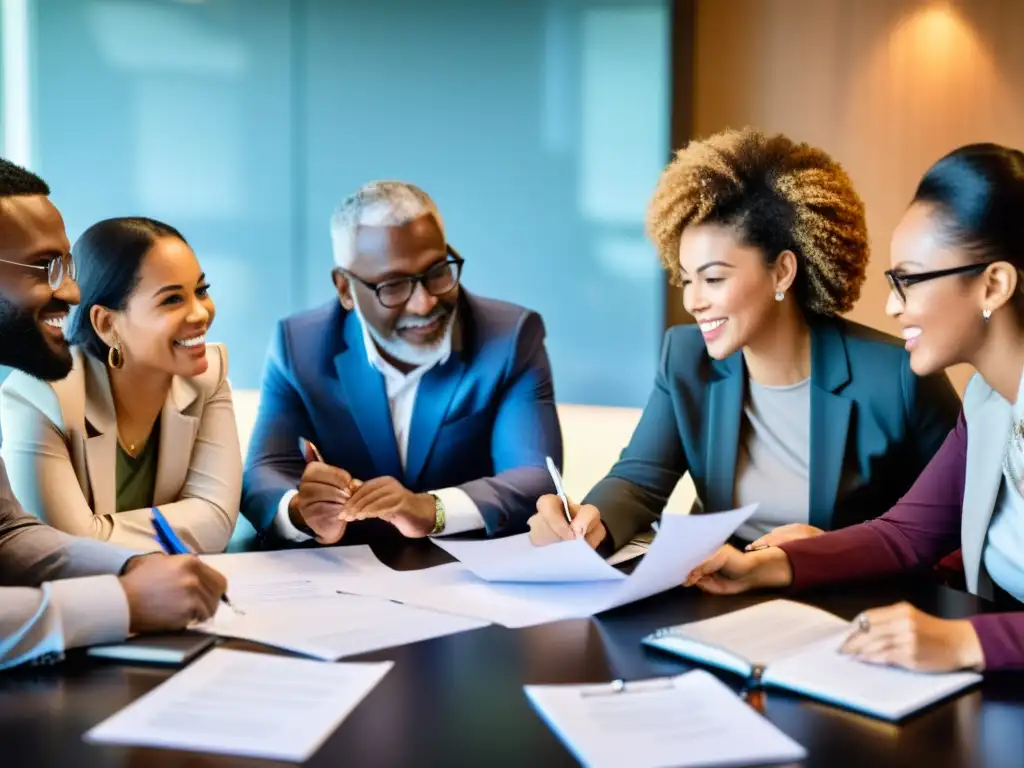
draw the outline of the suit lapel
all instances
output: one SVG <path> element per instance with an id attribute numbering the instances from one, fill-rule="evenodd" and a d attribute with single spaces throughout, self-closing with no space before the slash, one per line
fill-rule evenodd
<path id="1" fill-rule="evenodd" d="M 425 374 L 420 383 L 416 395 L 410 429 L 406 466 L 407 485 L 416 487 L 445 416 L 467 366 L 461 355 L 453 353 L 445 363 L 434 367 Z"/>
<path id="2" fill-rule="evenodd" d="M 116 458 L 117 442 L 116 419 L 111 388 L 106 368 L 103 363 L 89 355 L 82 355 L 85 391 L 84 417 L 86 424 L 85 454 L 89 488 L 93 511 L 96 515 L 112 514 L 116 513 Z"/>
<path id="3" fill-rule="evenodd" d="M 705 511 L 711 512 L 730 509 L 734 502 L 734 490 L 744 392 L 745 370 L 741 353 L 737 352 L 724 360 L 712 361 L 713 371 L 718 378 L 710 384 L 704 427 L 705 442 L 707 504 Z"/>
<path id="4" fill-rule="evenodd" d="M 1009 436 L 1012 418 L 1012 408 L 1006 400 L 994 393 L 968 417 L 968 437 L 961 535 L 963 560 L 967 586 L 972 593 L 978 594 L 983 549 L 1002 478 L 1002 460 Z"/>
<path id="5" fill-rule="evenodd" d="M 811 323 L 811 367 L 809 477 L 809 523 L 826 531 L 832 528 L 834 509 L 845 460 L 847 440 L 853 402 L 837 392 L 850 381 L 850 375 L 844 339 L 833 323 Z"/>
<path id="6" fill-rule="evenodd" d="M 178 500 L 187 476 L 192 450 L 198 430 L 199 418 L 184 413 L 199 395 L 188 380 L 174 376 L 171 389 L 161 411 L 157 466 L 152 503 L 157 506 Z"/>
<path id="7" fill-rule="evenodd" d="M 383 376 L 369 364 L 358 318 L 350 313 L 345 316 L 344 325 L 345 348 L 335 356 L 334 363 L 349 412 L 354 420 L 379 474 L 399 478 L 403 477 Z"/>

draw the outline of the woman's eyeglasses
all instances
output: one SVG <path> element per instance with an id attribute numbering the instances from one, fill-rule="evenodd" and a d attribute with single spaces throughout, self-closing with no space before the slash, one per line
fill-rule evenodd
<path id="1" fill-rule="evenodd" d="M 4 259 L 0 259 L 0 263 L 10 264 L 16 266 L 37 270 L 45 270 L 47 275 L 47 281 L 52 291 L 60 288 L 66 278 L 77 280 L 77 267 L 71 254 L 56 255 L 44 265 L 36 264 L 28 264 Z"/>
<path id="2" fill-rule="evenodd" d="M 884 273 L 892 291 L 896 294 L 902 303 L 906 304 L 906 289 L 918 283 L 924 282 L 943 277 L 981 271 L 994 262 L 980 262 L 947 269 L 907 274 L 901 273 L 895 270 L 888 270 Z"/>

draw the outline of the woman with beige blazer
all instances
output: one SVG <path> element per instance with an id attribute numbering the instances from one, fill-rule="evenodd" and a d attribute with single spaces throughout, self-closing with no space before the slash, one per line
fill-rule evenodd
<path id="1" fill-rule="evenodd" d="M 121 218 L 102 221 L 87 230 L 74 246 L 82 303 L 72 318 L 69 336 L 75 366 L 64 381 L 46 382 L 14 371 L 0 388 L 0 421 L 5 429 L 1 452 L 15 494 L 26 509 L 57 529 L 144 551 L 159 549 L 152 523 L 152 507 L 158 507 L 184 542 L 199 554 L 225 550 L 237 518 L 241 486 L 241 459 L 224 346 L 204 342 L 215 311 L 208 284 L 192 249 L 174 227 L 146 218 Z"/>

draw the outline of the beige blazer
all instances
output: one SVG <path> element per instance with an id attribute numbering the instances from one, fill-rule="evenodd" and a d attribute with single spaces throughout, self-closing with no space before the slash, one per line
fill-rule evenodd
<path id="1" fill-rule="evenodd" d="M 15 370 L 0 387 L 0 424 L 3 430 L 2 454 L 14 493 L 25 509 L 59 530 L 75 535 L 87 536 L 142 551 L 158 549 L 149 508 L 115 513 L 117 432 L 113 399 L 106 366 L 80 349 L 73 348 L 74 366 L 67 379 L 46 383 Z M 225 550 L 237 519 L 241 488 L 242 463 L 227 370 L 227 354 L 222 344 L 208 346 L 209 368 L 197 378 L 174 378 L 161 415 L 154 501 L 185 543 L 201 554 Z"/>

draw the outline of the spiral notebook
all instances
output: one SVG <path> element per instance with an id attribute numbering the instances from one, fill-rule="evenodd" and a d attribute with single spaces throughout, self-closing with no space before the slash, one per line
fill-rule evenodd
<path id="1" fill-rule="evenodd" d="M 792 601 L 778 599 L 713 618 L 666 628 L 652 634 L 641 641 L 645 645 L 705 664 L 733 672 L 763 686 L 780 688 L 886 720 L 897 721 L 979 682 L 982 676 L 971 672 L 929 674 L 864 663 L 837 652 L 851 631 L 850 623 L 828 612 Z"/>

